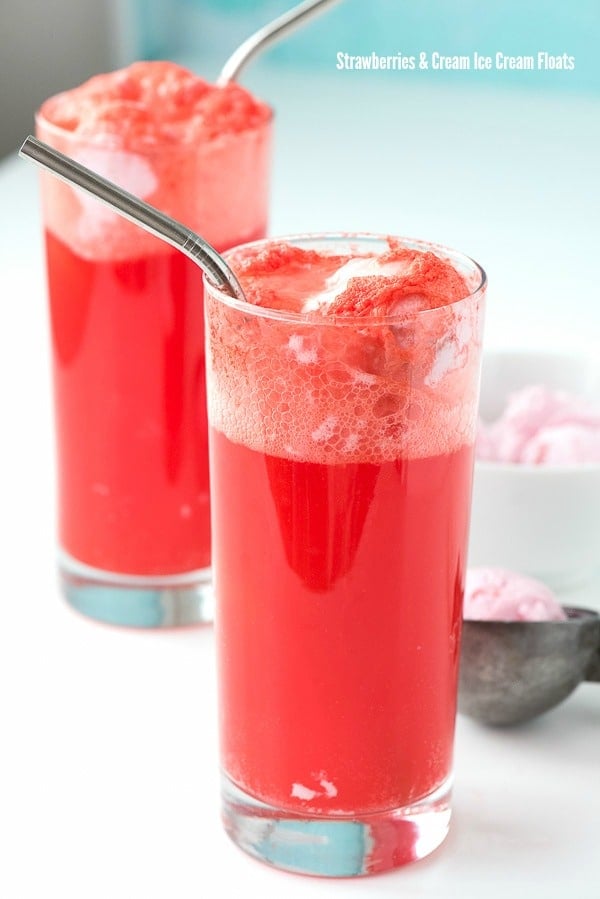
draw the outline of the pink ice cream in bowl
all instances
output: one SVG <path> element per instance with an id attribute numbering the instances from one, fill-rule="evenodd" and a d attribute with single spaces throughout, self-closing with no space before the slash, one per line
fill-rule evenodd
<path id="1" fill-rule="evenodd" d="M 591 586 L 600 573 L 600 366 L 593 358 L 559 353 L 495 351 L 484 354 L 470 534 L 469 564 L 474 567 L 503 567 L 537 579 L 557 591 L 585 590 L 585 602 L 600 611 L 600 602 Z"/>
<path id="2" fill-rule="evenodd" d="M 469 568 L 466 578 L 458 708 L 461 713 L 489 725 L 512 725 L 521 724 L 551 709 L 568 697 L 582 681 L 600 681 L 600 616 L 593 610 L 561 605 L 556 595 L 542 582 L 507 568 Z"/>

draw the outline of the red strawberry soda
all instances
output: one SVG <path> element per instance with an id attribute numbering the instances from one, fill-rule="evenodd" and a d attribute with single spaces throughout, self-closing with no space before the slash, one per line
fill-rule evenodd
<path id="1" fill-rule="evenodd" d="M 227 255 L 249 300 L 245 305 L 208 291 L 207 318 L 210 330 L 209 400 L 222 763 L 224 774 L 224 819 L 230 835 L 249 852 L 276 865 L 310 873 L 366 874 L 425 854 L 441 841 L 447 829 L 465 564 L 476 419 L 484 282 L 483 270 L 463 256 L 415 242 L 340 239 L 258 243 Z M 446 821 L 429 834 L 418 828 L 419 812 Z M 270 832 L 258 823 L 271 820 Z"/>
<path id="2" fill-rule="evenodd" d="M 174 623 L 143 619 L 139 605 L 154 585 L 158 603 L 167 601 L 160 587 L 194 589 L 209 580 L 210 534 L 202 274 L 191 260 L 80 192 L 48 176 L 42 176 L 53 357 L 57 441 L 59 533 L 63 573 L 74 575 L 79 584 L 110 586 L 142 589 L 128 624 Z M 236 84 L 218 88 L 172 63 L 145 61 L 95 79 L 43 103 L 36 123 L 40 138 L 197 231 L 220 251 L 266 234 L 271 110 Z M 89 613 L 111 619 L 111 611 L 93 610 Z M 87 611 L 85 596 L 79 605 Z"/>

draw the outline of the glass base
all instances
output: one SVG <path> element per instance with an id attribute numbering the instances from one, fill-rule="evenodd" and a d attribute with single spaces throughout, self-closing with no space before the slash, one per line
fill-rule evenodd
<path id="1" fill-rule="evenodd" d="M 451 783 L 450 778 L 433 793 L 409 806 L 355 817 L 307 817 L 269 806 L 242 791 L 224 775 L 222 781 L 222 816 L 226 832 L 239 847 L 252 856 L 275 867 L 297 873 L 330 877 L 352 877 L 383 872 L 425 857 L 441 844 L 449 830 Z"/>
<path id="2" fill-rule="evenodd" d="M 68 603 L 82 614 L 97 620 L 116 625 L 145 628 L 160 628 L 193 625 L 212 622 L 214 617 L 214 601 L 210 568 L 176 575 L 145 577 L 115 573 L 87 566 L 60 550 L 58 559 L 61 589 Z"/>

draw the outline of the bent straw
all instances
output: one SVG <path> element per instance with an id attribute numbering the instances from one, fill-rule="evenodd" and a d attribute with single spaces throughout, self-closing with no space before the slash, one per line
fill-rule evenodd
<path id="1" fill-rule="evenodd" d="M 213 284 L 220 290 L 233 297 L 244 300 L 244 293 L 233 272 L 220 254 L 200 236 L 183 225 L 99 175 L 41 141 L 30 135 L 24 142 L 19 152 L 20 157 L 27 158 L 67 183 L 77 187 L 111 207 L 117 213 L 180 250 L 200 266 Z"/>
<path id="2" fill-rule="evenodd" d="M 289 34 L 300 25 L 324 11 L 325 7 L 332 5 L 340 0 L 305 0 L 267 25 L 259 29 L 242 43 L 226 61 L 217 80 L 218 86 L 223 86 L 237 79 L 241 71 L 254 57 L 272 43 Z"/>

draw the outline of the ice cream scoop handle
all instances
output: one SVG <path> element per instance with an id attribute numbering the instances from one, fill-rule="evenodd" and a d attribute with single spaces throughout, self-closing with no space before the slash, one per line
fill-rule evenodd
<path id="1" fill-rule="evenodd" d="M 585 672 L 585 681 L 590 682 L 600 682 L 600 641 L 593 656 Z"/>

